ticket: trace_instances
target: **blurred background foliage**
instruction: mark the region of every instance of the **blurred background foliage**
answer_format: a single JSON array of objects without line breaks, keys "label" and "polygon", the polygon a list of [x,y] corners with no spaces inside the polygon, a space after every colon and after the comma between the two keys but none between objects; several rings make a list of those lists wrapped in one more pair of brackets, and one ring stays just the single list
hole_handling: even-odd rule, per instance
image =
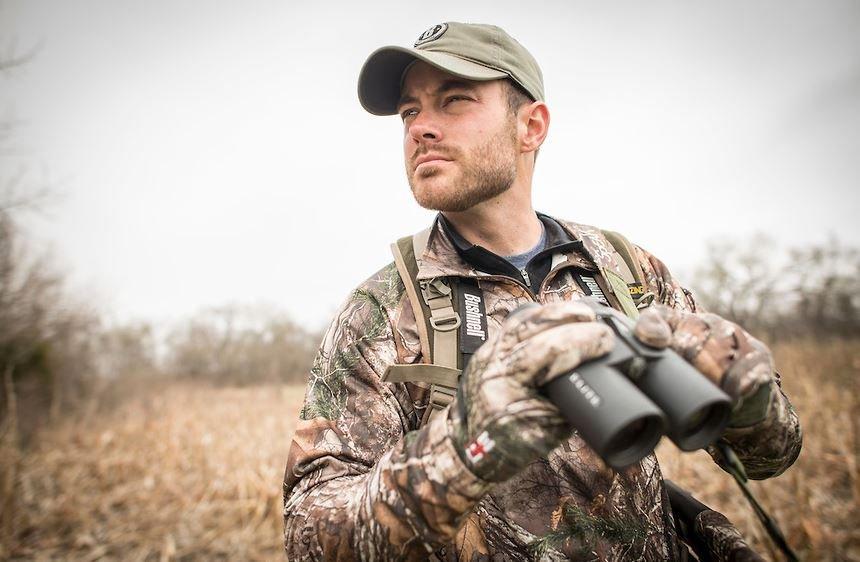
[{"label": "blurred background foliage", "polygon": [[802,336],[830,337],[858,335],[860,331],[860,250],[845,246],[833,237],[825,244],[800,245],[790,248],[782,248],[764,234],[759,234],[748,240],[725,239],[711,242],[692,279],[693,291],[704,307],[739,323],[755,334],[773,341]]}]

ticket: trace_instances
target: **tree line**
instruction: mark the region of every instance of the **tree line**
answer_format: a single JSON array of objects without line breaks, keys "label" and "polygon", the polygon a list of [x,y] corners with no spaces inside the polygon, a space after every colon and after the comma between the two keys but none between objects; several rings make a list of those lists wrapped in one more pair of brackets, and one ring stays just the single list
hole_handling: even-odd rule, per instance
[{"label": "tree line", "polygon": [[747,240],[727,239],[711,241],[691,281],[697,298],[707,309],[738,322],[754,334],[772,341],[800,337],[828,338],[860,336],[860,249],[842,244],[834,236],[822,243],[809,243],[786,248],[778,245],[766,235],[758,234]]},{"label": "tree line", "polygon": [[0,202],[0,371],[4,380],[0,393],[0,420],[11,414],[18,418],[23,434],[31,427],[80,406],[95,392],[136,382],[144,384],[173,378],[216,384],[244,385],[270,383],[304,383],[321,334],[298,325],[286,312],[271,307],[234,305],[208,308],[161,333],[147,322],[109,323],[97,311],[76,299],[65,286],[63,277],[46,258],[34,255],[15,216],[20,207],[8,204],[8,190],[5,194],[6,203]]}]

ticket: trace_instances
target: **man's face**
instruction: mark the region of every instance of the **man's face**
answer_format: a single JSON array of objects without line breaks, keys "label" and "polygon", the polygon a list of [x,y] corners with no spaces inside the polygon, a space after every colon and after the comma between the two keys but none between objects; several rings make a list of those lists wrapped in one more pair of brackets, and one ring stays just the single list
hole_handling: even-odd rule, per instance
[{"label": "man's face", "polygon": [[516,177],[518,155],[516,122],[507,105],[505,86],[502,81],[476,82],[460,79],[422,62],[416,62],[405,75],[398,111],[404,121],[404,149],[407,178],[417,202],[423,207],[440,211],[461,212],[498,195],[510,188]]}]

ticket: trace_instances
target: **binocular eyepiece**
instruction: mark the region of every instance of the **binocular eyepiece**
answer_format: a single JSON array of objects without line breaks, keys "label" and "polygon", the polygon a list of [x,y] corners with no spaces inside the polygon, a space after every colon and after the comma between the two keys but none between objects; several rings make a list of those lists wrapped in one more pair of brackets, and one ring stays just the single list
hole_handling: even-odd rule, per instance
[{"label": "binocular eyepiece", "polygon": [[665,433],[681,450],[690,451],[700,449],[716,441],[728,424],[732,408],[731,398],[671,349],[655,349],[644,344],[634,337],[632,321],[622,314],[591,299],[584,299],[595,311],[599,320],[607,324],[615,332],[616,340],[613,349],[608,355],[585,363],[545,384],[540,390],[559,408],[561,413],[589,446],[614,468],[619,469],[634,463],[650,453]]}]

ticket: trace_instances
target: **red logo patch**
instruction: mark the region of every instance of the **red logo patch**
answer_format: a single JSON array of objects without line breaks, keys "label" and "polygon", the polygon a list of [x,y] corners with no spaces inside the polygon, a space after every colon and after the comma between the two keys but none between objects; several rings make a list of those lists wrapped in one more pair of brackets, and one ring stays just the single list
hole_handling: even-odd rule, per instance
[{"label": "red logo patch", "polygon": [[482,460],[485,455],[494,448],[495,442],[491,439],[486,431],[484,431],[472,442],[466,447],[466,455],[470,462],[474,464]]}]

